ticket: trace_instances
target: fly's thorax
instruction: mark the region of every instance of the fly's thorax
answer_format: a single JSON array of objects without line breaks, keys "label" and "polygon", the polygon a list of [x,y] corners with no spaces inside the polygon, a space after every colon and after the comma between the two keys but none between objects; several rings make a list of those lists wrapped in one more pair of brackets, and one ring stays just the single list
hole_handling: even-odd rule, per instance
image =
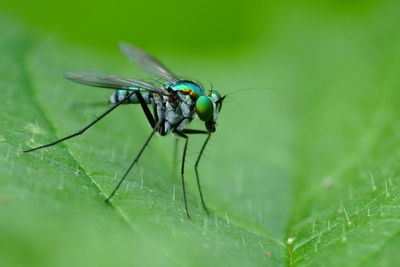
[{"label": "fly's thorax", "polygon": [[183,81],[179,81],[168,87],[175,91],[179,91],[183,92],[187,95],[191,96],[193,98],[191,99],[196,98],[201,95],[204,95],[204,91],[202,87],[192,81],[182,80]]},{"label": "fly's thorax", "polygon": [[179,112],[178,108],[174,108],[169,102],[166,102],[165,107],[166,120],[173,126],[177,125],[179,122],[179,121],[183,119],[183,117],[181,113]]},{"label": "fly's thorax", "polygon": [[178,103],[171,103],[167,101],[165,103],[165,107],[166,119],[174,126],[178,125],[182,120],[187,118],[187,119],[191,120],[194,115],[193,104],[192,100],[190,99],[183,98],[181,99],[183,100]]},{"label": "fly's thorax", "polygon": [[179,96],[181,100],[179,104],[178,105],[178,111],[186,118],[193,117],[194,113],[194,103],[190,96],[183,94],[179,94]]},{"label": "fly's thorax", "polygon": [[155,103],[158,119],[164,120],[163,127],[162,131],[164,135],[173,129],[181,130],[191,121],[194,115],[194,111],[192,107],[193,103],[191,99],[186,99],[186,95],[181,95],[180,91],[176,96],[172,102],[169,96],[164,96],[160,98],[154,97],[154,105]]}]

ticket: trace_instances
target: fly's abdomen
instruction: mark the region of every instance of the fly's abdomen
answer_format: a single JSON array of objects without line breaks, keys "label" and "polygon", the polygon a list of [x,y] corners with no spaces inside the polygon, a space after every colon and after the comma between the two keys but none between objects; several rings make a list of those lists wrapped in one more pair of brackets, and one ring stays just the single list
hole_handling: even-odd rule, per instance
[{"label": "fly's abdomen", "polygon": [[[110,97],[110,102],[113,104],[115,104],[122,100],[132,91],[124,90],[116,90]],[[152,95],[149,93],[145,91],[140,91],[140,93],[147,105],[153,103]],[[123,103],[126,104],[137,104],[139,103],[139,99],[138,99],[136,94],[133,94],[128,100]]]}]

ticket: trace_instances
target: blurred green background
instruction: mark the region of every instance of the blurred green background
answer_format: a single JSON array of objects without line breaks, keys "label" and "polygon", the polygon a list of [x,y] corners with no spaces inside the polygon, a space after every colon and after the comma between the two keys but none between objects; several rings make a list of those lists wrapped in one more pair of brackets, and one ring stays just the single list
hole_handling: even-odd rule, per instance
[{"label": "blurred green background", "polygon": [[[150,1],[112,1],[54,3],[50,1],[19,2],[3,0],[0,4],[0,87],[3,93],[0,113],[0,266],[251,266],[322,266],[392,266],[399,263],[394,253],[400,244],[399,150],[400,122],[399,118],[400,6],[396,1],[236,1]],[[64,71],[95,70],[139,78],[149,77],[129,63],[117,49],[117,41],[128,41],[152,53],[178,74],[199,80],[209,89],[209,84],[224,94],[245,88],[271,88],[245,91],[229,96],[219,117],[219,123],[199,168],[206,201],[213,213],[208,216],[201,210],[192,166],[203,141],[202,136],[190,139],[186,176],[192,220],[185,218],[178,167],[180,162],[173,162],[173,136],[155,138],[110,206],[102,203],[151,131],[140,109],[130,106],[122,107],[82,136],[56,147],[26,155],[19,153],[22,149],[49,142],[81,128],[107,107],[89,105],[107,99],[111,91],[84,87],[65,80],[61,75]],[[193,122],[196,129],[204,126],[200,123]]]}]

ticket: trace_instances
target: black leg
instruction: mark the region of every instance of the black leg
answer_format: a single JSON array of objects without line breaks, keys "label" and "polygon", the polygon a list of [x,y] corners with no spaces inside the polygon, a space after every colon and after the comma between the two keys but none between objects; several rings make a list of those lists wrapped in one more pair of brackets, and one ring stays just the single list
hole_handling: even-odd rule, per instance
[{"label": "black leg", "polygon": [[209,132],[204,130],[188,129],[184,129],[180,131],[186,134],[209,134]]},{"label": "black leg", "polygon": [[177,130],[173,132],[178,136],[185,139],[185,143],[182,157],[181,172],[182,184],[184,200],[185,208],[186,213],[188,218],[190,218],[190,215],[188,211],[188,207],[187,202],[185,185],[184,178],[184,169],[186,154],[188,143],[189,137],[183,133]]},{"label": "black leg", "polygon": [[[156,105],[155,101],[153,101],[153,112],[155,120],[158,121],[159,119],[157,111],[157,103]],[[153,98],[154,100],[154,97]]]},{"label": "black leg", "polygon": [[208,142],[211,136],[212,135],[208,132],[203,130],[187,129],[185,129],[181,131],[187,134],[206,134],[208,135],[201,149],[195,164],[194,166],[195,170],[197,183],[200,196],[202,205],[207,214],[209,214],[207,207],[206,207],[202,192],[201,188],[200,181],[198,173],[198,166],[203,153]]},{"label": "black leg", "polygon": [[211,135],[209,132],[208,135],[201,149],[195,164],[194,166],[196,175],[197,183],[200,196],[202,204],[203,207],[207,214],[209,214],[208,210],[205,204],[205,202],[203,198],[200,182],[199,176],[198,173],[198,165],[202,156],[204,150],[211,136]]},{"label": "black leg", "polygon": [[121,179],[108,198],[105,199],[105,202],[109,202],[110,200],[115,194],[133,167],[139,159],[141,155],[153,136],[160,126],[163,121],[161,120],[155,124],[155,125],[151,133],[147,139],[137,155],[129,167],[126,171]]},{"label": "black leg", "polygon": [[154,128],[156,124],[156,122],[153,116],[153,115],[148,107],[148,106],[143,98],[143,97],[139,91],[135,91],[136,95],[143,110],[147,119],[149,122],[152,128]]},{"label": "black leg", "polygon": [[82,134],[88,129],[98,122],[99,121],[116,108],[120,105],[122,104],[130,98],[135,92],[133,92],[128,95],[122,100],[118,102],[110,108],[81,130],[75,133],[60,139],[48,144],[40,146],[30,149],[23,151],[25,153],[30,152],[47,147],[49,147],[66,140]]}]

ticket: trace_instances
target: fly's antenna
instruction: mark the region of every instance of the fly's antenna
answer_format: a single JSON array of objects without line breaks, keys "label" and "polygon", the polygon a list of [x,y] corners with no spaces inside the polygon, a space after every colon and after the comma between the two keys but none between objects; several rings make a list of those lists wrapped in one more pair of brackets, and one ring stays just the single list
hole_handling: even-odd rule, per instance
[{"label": "fly's antenna", "polygon": [[225,95],[223,96],[215,102],[218,104],[222,104],[222,103],[225,99],[227,96],[228,95]]},{"label": "fly's antenna", "polygon": [[283,90],[275,88],[269,87],[251,87],[247,88],[241,88],[234,91],[226,94],[222,96],[220,100],[218,101],[221,105],[224,100],[228,98],[230,100],[235,100],[235,98],[230,96],[235,94],[244,92],[249,91],[259,90],[266,91],[272,91],[280,93],[283,95],[287,95],[287,92]]},{"label": "fly's antenna", "polygon": [[243,92],[256,90],[273,91],[278,92],[286,95],[287,93],[283,90],[275,88],[265,87],[250,87],[248,88],[244,88],[238,89],[232,92],[226,94],[225,96],[229,96],[235,94]]}]

